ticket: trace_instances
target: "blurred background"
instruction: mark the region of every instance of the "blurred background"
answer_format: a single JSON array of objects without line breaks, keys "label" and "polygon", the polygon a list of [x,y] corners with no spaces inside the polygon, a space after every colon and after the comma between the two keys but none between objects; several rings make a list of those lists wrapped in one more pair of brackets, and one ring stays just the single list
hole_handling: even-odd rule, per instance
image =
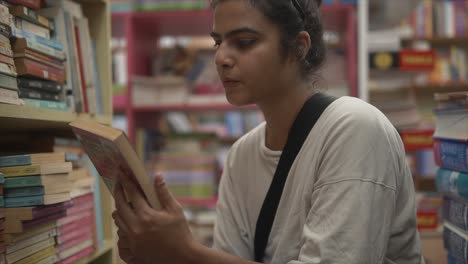
[{"label": "blurred background", "polygon": [[[214,65],[214,43],[209,34],[212,28],[212,15],[208,0],[0,0],[0,204],[5,206],[0,212],[0,263],[118,263],[115,231],[110,214],[114,205],[97,172],[72,134],[67,124],[77,119],[93,120],[124,130],[145,164],[148,173],[152,178],[157,171],[163,174],[171,190],[183,206],[194,235],[204,244],[211,246],[218,187],[227,151],[236,140],[263,121],[263,116],[256,106],[234,107],[227,102]],[[412,172],[417,194],[418,228],[421,232],[423,252],[427,264],[468,263],[465,251],[468,245],[468,59],[468,0],[322,0],[321,15],[324,23],[327,58],[316,86],[331,95],[358,97],[374,105],[385,114],[400,133]],[[49,204],[44,201],[50,183],[14,186],[10,179],[23,175],[9,175],[8,162],[2,163],[2,156],[23,155],[33,158],[33,154],[65,152],[65,157],[55,161],[74,165],[59,172],[68,175],[70,187],[60,190],[73,193],[68,200]],[[43,197],[41,201],[34,203],[30,197]],[[81,232],[73,232],[83,226],[91,227]],[[43,243],[31,250],[32,244]]]}]

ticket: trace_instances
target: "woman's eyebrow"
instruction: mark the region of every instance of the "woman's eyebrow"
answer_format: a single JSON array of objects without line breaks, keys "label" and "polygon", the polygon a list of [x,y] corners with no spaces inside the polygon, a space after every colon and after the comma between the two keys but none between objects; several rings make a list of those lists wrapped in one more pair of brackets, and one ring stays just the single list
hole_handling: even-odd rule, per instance
[{"label": "woman's eyebrow", "polygon": [[[261,33],[254,29],[247,27],[244,27],[230,31],[225,34],[224,33],[224,38],[231,38],[236,35],[243,33],[249,33],[253,34],[260,35]],[[213,38],[220,38],[223,36],[220,34],[215,32],[211,32],[210,35]]]}]

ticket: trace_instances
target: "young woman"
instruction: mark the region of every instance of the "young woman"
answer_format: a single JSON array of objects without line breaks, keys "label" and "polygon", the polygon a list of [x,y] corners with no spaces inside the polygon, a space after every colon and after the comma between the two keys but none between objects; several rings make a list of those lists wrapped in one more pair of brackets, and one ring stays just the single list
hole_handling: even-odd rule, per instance
[{"label": "young woman", "polygon": [[[221,180],[213,249],[202,246],[192,238],[181,207],[168,191],[162,178],[158,176],[155,181],[155,188],[162,206],[161,210],[152,210],[133,183],[124,178],[115,191],[117,210],[112,214],[118,227],[120,257],[129,263],[194,263],[207,264],[214,263],[233,264],[254,263],[254,238],[257,219],[293,122],[306,101],[316,93],[312,84],[314,75],[324,60],[325,54],[319,10],[320,0],[216,0],[212,2],[214,12],[213,37],[217,48],[215,62],[229,102],[234,105],[257,104],[267,120],[236,142],[229,153]],[[319,263],[373,264],[380,263],[422,263],[419,236],[416,227],[414,189],[411,174],[406,164],[404,150],[398,134],[382,113],[370,105],[356,98],[343,97],[336,100],[327,107],[310,132],[292,166],[285,185],[265,252],[264,263],[286,264]],[[131,198],[131,206],[124,201],[123,188]]]}]

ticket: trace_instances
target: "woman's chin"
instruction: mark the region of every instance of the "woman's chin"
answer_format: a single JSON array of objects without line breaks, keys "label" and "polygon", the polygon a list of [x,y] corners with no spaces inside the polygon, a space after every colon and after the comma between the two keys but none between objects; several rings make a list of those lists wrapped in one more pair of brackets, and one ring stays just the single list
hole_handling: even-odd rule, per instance
[{"label": "woman's chin", "polygon": [[232,105],[238,107],[240,107],[252,104],[254,103],[244,97],[231,95],[226,95],[227,101]]}]

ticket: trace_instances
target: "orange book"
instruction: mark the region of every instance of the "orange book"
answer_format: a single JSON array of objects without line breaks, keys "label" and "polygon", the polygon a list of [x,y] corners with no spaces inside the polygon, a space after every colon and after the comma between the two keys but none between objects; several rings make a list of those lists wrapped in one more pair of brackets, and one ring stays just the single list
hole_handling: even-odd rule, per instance
[{"label": "orange book", "polygon": [[16,58],[15,63],[18,75],[25,75],[37,77],[43,79],[53,81],[62,84],[65,82],[65,74],[64,70],[57,69],[41,63],[35,61],[27,58]]}]

